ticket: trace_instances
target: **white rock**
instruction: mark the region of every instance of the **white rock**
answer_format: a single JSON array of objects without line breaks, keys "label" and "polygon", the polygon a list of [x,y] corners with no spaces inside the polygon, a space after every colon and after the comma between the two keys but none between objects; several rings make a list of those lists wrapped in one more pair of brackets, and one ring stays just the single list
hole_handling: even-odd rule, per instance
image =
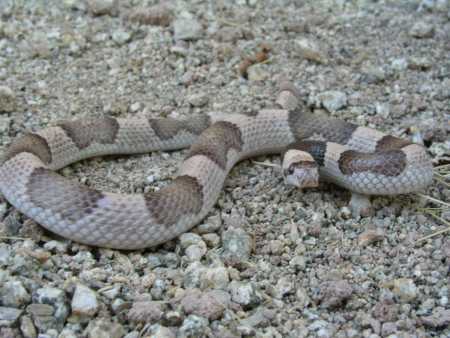
[{"label": "white rock", "polygon": [[6,86],[0,86],[0,113],[5,112],[7,113],[12,112],[16,109],[17,105],[16,97],[12,89]]},{"label": "white rock", "polygon": [[203,33],[203,29],[201,25],[197,20],[188,18],[178,18],[173,22],[174,28],[174,36],[175,40],[196,40],[200,39]]},{"label": "white rock", "polygon": [[346,106],[347,102],[347,97],[345,93],[337,91],[327,91],[318,95],[318,98],[321,104],[327,111],[331,112],[335,112],[340,109]]},{"label": "white rock", "polygon": [[88,0],[88,7],[90,12],[95,15],[107,15],[114,16],[118,14],[118,0]]},{"label": "white rock", "polygon": [[327,63],[327,59],[325,54],[322,50],[321,46],[315,41],[304,38],[302,38],[295,41],[298,47],[300,53],[302,57],[308,60],[317,62],[318,63],[326,64]]},{"label": "white rock", "polygon": [[97,298],[97,296],[95,292],[89,288],[79,283],[76,287],[72,300],[71,304],[72,310],[72,314],[90,317],[94,316],[97,312],[99,308],[99,304]]}]

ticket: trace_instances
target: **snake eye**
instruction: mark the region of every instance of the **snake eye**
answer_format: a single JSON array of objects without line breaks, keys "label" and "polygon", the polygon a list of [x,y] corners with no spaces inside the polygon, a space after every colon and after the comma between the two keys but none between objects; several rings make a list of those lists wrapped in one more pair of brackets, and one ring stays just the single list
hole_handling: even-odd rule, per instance
[{"label": "snake eye", "polygon": [[294,174],[295,169],[294,165],[290,165],[288,169],[288,174],[292,175],[293,174]]}]

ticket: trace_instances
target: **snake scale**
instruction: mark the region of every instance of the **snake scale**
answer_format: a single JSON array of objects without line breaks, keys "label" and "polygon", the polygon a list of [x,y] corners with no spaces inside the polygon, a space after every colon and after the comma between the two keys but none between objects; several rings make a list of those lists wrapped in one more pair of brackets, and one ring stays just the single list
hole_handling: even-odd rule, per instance
[{"label": "snake scale", "polygon": [[[0,191],[14,207],[49,230],[69,239],[88,245],[121,249],[136,249],[154,246],[174,238],[196,225],[210,212],[218,198],[228,173],[237,162],[256,155],[280,153],[290,146],[300,151],[309,153],[318,165],[322,177],[359,194],[368,195],[390,195],[413,192],[424,188],[432,182],[432,163],[424,148],[420,145],[365,127],[361,127],[341,120],[318,116],[303,109],[289,109],[289,99],[297,97],[294,86],[287,83],[281,86],[279,108],[263,110],[254,115],[211,113],[182,120],[168,118],[156,119],[129,118],[125,119],[106,117],[62,122],[41,131],[25,134],[13,141],[4,154],[0,163]],[[131,154],[162,150],[174,150],[191,146],[180,167],[178,176],[167,186],[156,192],[127,195],[100,191],[78,184],[54,172],[71,163],[90,157],[111,154]]]}]

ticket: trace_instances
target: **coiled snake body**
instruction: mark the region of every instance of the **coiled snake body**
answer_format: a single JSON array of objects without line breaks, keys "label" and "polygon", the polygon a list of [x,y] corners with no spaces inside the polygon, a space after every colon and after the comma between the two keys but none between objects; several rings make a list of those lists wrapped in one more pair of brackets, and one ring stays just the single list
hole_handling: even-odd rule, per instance
[{"label": "coiled snake body", "polygon": [[[417,191],[430,184],[432,177],[432,164],[423,147],[369,128],[361,127],[335,119],[319,117],[297,109],[272,109],[259,111],[255,116],[208,114],[182,121],[173,119],[118,119],[110,117],[64,122],[35,133],[29,133],[15,140],[7,150],[0,163],[0,191],[13,206],[51,231],[75,241],[90,245],[122,249],[137,249],[156,245],[176,237],[201,221],[213,207],[221,191],[227,174],[238,161],[259,154],[281,153],[288,145],[295,143],[297,148],[310,153],[317,163],[324,177],[359,194],[389,195]],[[99,191],[77,184],[54,172],[71,163],[89,157],[110,154],[126,154],[179,149],[189,146],[190,150],[173,182],[159,191],[143,194],[126,195]],[[290,86],[285,86],[280,95],[293,96]]]}]

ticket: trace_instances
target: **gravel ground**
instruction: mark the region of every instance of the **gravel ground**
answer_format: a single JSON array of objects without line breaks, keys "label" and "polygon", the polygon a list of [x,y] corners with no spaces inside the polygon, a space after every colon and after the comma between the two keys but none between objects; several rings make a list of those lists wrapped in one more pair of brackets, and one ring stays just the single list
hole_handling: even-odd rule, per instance
[{"label": "gravel ground", "polygon": [[[450,337],[450,238],[448,232],[424,240],[420,239],[447,226],[423,211],[440,205],[415,195],[373,199],[375,216],[353,219],[347,206],[350,193],[331,185],[301,192],[284,185],[278,167],[247,161],[239,164],[230,174],[217,205],[200,226],[176,240],[152,250],[125,252],[85,247],[50,234],[0,199],[0,337],[93,337],[371,337]],[[205,111],[250,112],[275,105],[277,75],[292,79],[301,90],[306,105],[320,114],[329,114],[426,144],[436,165],[449,163],[450,61],[450,2],[445,0],[412,1],[269,1],[257,0],[168,2],[165,6],[144,0],[117,1],[113,0],[0,0],[0,144],[2,149],[25,130],[38,130],[60,119],[107,115],[187,116]],[[62,170],[63,175],[97,188],[128,193],[149,191],[168,184],[186,151],[88,160]],[[450,201],[450,193],[444,184],[436,182],[424,193],[440,201]],[[257,158],[258,162],[280,164],[278,156]],[[433,210],[443,219],[450,219],[450,210]]]}]

